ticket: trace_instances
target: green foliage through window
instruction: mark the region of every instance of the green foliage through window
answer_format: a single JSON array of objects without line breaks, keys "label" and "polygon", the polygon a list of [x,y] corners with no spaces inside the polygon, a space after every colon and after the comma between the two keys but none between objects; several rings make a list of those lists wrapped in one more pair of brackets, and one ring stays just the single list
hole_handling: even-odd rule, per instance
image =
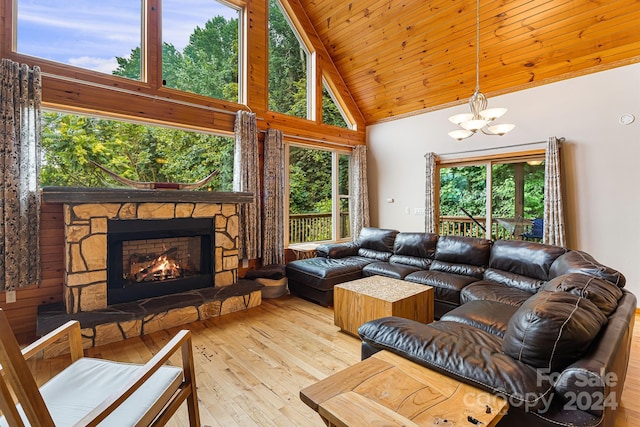
[{"label": "green foliage through window", "polygon": [[[215,98],[238,102],[239,98],[239,68],[239,11],[215,1],[207,0],[199,0],[196,13],[185,11],[183,2],[176,0],[163,0],[163,18],[162,22],[163,34],[163,61],[162,78],[166,87],[177,89]],[[187,44],[181,49],[182,39],[188,40]],[[215,14],[223,12],[225,16]],[[207,16],[212,17],[204,22]]]},{"label": "green foliage through window", "polygon": [[204,188],[219,191],[230,191],[232,187],[234,140],[230,138],[218,136],[75,115],[56,113],[44,113],[42,132],[43,160],[41,175],[41,186],[111,187],[119,185],[92,164],[93,161],[128,179],[153,182],[194,182],[206,177],[216,169],[220,173]]},{"label": "green foliage through window", "polygon": [[334,101],[327,87],[323,84],[322,101],[322,105],[323,113],[322,115],[323,123],[332,125],[344,128],[350,128],[342,112],[338,107]]},{"label": "green foliage through window", "polygon": [[[321,241],[346,238],[350,236],[349,225],[349,191],[350,169],[350,155],[332,151],[290,145],[289,152],[289,243]],[[337,236],[333,236],[335,220],[337,222]],[[335,176],[337,181],[334,195],[334,167],[336,167]]]},{"label": "green foliage through window", "polygon": [[308,55],[298,39],[277,0],[269,0],[269,110],[307,119],[308,114],[307,110],[308,100],[307,85]]},{"label": "green foliage through window", "polygon": [[[440,214],[444,216],[465,216],[461,208],[463,208],[473,215],[482,217],[486,217],[486,166],[471,166],[444,168],[440,168]],[[515,163],[492,164],[492,203],[493,217],[505,217],[510,218],[516,216],[515,197]],[[544,206],[544,164],[538,165],[530,165],[523,162],[523,185],[524,195],[523,218],[542,218]]]}]

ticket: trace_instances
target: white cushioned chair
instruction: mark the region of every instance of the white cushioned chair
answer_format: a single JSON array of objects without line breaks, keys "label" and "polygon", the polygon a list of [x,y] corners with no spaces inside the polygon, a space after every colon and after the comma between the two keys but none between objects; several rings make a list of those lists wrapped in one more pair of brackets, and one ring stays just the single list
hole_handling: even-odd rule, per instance
[{"label": "white cushioned chair", "polygon": [[[0,308],[0,362],[2,369],[0,379],[0,426],[112,426],[116,427],[133,426],[164,425],[186,399],[190,426],[200,426],[196,391],[190,330],[182,330],[144,365],[131,364],[93,358],[84,357],[80,326],[77,321],[70,321],[21,350],[4,313]],[[70,365],[39,388],[25,361],[64,336],[68,337],[71,359]],[[166,365],[167,360],[180,349],[182,367]]]}]

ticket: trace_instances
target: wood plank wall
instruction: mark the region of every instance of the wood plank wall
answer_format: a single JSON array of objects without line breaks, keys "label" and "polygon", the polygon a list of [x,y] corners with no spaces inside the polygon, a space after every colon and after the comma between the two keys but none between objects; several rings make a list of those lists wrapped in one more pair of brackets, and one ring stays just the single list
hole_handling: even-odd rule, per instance
[{"label": "wood plank wall", "polygon": [[23,343],[30,342],[35,338],[37,309],[40,305],[52,303],[61,302],[63,295],[64,251],[64,225],[62,204],[55,204],[43,203],[41,214],[41,248],[42,276],[41,285],[16,290],[16,303],[6,304],[5,292],[0,292],[0,306],[5,312],[19,341]]}]

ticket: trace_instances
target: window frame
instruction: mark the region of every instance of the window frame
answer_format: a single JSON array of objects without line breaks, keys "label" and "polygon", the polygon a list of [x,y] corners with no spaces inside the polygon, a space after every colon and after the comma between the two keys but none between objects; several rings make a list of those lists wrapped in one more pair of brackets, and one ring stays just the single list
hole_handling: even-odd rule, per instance
[{"label": "window frame", "polygon": [[241,10],[239,22],[241,26],[239,33],[239,75],[238,82],[241,102],[234,102],[163,87],[162,83],[161,0],[141,0],[144,6],[142,26],[146,27],[142,35],[145,47],[141,68],[146,77],[139,81],[61,63],[17,52],[15,42],[17,0],[0,0],[1,13],[9,18],[0,22],[0,31],[3,36],[0,42],[2,56],[20,63],[32,64],[40,67],[47,90],[43,95],[43,107],[54,110],[58,109],[81,114],[99,114],[112,118],[138,121],[149,124],[164,125],[202,132],[223,131],[232,131],[236,111],[248,109],[246,102],[248,95],[247,57],[249,32],[248,25],[247,0],[217,0],[222,3]]},{"label": "window frame", "polygon": [[[284,202],[285,209],[284,212],[284,239],[286,248],[297,245],[346,242],[351,241],[352,237],[348,236],[344,238],[340,238],[340,199],[344,199],[345,195],[339,195],[339,155],[347,155],[351,160],[352,153],[352,149],[339,147],[331,148],[285,140],[285,179]],[[291,243],[289,230],[290,212],[290,147],[293,146],[307,149],[311,149],[332,152],[332,172],[331,176],[332,196],[332,238],[328,240],[299,243]],[[349,165],[349,193],[351,193],[351,181],[352,173],[350,160]],[[352,195],[350,194],[345,197],[349,200],[350,207]]]},{"label": "window frame", "polygon": [[[482,156],[466,158],[446,159],[440,159],[436,161],[435,180],[435,203],[436,219],[435,223],[436,229],[436,234],[440,232],[439,228],[441,213],[440,207],[441,187],[440,177],[442,168],[447,168],[471,166],[484,166],[486,170],[485,203],[486,216],[484,225],[487,230],[492,230],[493,212],[493,208],[492,204],[493,194],[492,166],[497,164],[514,163],[520,163],[530,161],[545,161],[546,148],[520,152],[504,153],[487,156]],[[491,239],[485,230],[485,238]]]}]

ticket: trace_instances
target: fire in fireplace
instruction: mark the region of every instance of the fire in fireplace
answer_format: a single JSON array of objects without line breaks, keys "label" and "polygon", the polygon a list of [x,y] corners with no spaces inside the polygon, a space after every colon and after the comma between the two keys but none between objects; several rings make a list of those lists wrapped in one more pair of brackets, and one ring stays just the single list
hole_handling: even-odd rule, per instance
[{"label": "fire in fireplace", "polygon": [[209,218],[200,219],[188,218],[161,220],[109,220],[107,231],[107,301],[109,305],[213,286],[213,220]]}]

